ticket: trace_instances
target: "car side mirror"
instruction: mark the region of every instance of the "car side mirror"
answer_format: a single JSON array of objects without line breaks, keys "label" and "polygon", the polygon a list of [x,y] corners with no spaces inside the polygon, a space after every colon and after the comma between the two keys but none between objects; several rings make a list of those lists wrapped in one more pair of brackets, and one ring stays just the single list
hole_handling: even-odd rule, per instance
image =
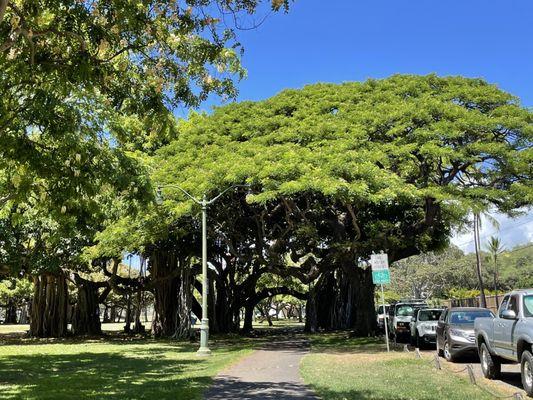
[{"label": "car side mirror", "polygon": [[516,312],[513,310],[508,310],[510,309],[502,311],[501,316],[504,319],[510,320],[514,320],[517,319]]}]

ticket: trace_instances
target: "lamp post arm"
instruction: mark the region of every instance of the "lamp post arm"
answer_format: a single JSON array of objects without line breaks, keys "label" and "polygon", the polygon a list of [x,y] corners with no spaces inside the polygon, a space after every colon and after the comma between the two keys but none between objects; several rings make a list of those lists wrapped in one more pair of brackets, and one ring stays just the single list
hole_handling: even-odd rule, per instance
[{"label": "lamp post arm", "polygon": [[175,188],[179,190],[196,203],[200,205],[203,205],[202,201],[199,200],[193,196],[185,190],[179,186],[177,185],[171,184],[167,184],[169,185],[161,185],[157,187],[162,188],[166,188],[164,187],[171,188]]},{"label": "lamp post arm", "polygon": [[245,184],[237,184],[228,187],[215,197],[207,202],[206,204],[209,205],[213,203],[217,200],[223,195],[230,190],[235,188],[242,187],[248,187],[251,185]]}]

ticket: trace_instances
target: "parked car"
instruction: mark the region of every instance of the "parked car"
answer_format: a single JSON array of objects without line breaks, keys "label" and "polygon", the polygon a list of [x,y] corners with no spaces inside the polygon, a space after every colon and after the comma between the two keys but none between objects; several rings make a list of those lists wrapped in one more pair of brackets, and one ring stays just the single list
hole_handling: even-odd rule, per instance
[{"label": "parked car", "polygon": [[477,318],[492,317],[494,314],[489,309],[472,307],[454,307],[444,310],[438,322],[436,331],[437,333],[437,351],[440,356],[444,356],[448,361],[452,361],[461,355],[468,353],[476,353],[477,351],[474,329],[474,323]]},{"label": "parked car", "polygon": [[419,348],[423,347],[425,345],[435,345],[436,341],[436,330],[439,319],[444,309],[440,308],[431,308],[423,309],[423,308],[415,311],[415,313],[410,324],[411,340],[411,344]]},{"label": "parked car", "polygon": [[389,327],[389,331],[392,337],[397,341],[404,339],[405,340],[409,340],[410,334],[410,326],[411,320],[417,309],[426,308],[428,307],[427,303],[423,300],[402,300],[392,305],[389,309],[389,316],[388,321]]},{"label": "parked car", "polygon": [[520,363],[522,383],[524,389],[529,396],[533,396],[533,289],[517,290],[505,295],[499,308],[497,316],[476,319],[474,328],[476,341],[481,363],[481,368],[485,377],[492,379],[496,378],[500,375],[502,363]]},{"label": "parked car", "polygon": [[383,332],[385,328],[385,324],[388,319],[388,313],[390,305],[388,304],[383,305],[385,306],[381,305],[379,306],[377,312],[377,321],[378,329]]}]

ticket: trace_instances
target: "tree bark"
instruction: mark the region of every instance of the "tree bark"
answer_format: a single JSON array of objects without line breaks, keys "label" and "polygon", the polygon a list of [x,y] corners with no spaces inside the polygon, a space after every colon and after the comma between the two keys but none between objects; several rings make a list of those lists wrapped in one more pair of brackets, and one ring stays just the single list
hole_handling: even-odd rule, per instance
[{"label": "tree bark", "polygon": [[67,314],[68,292],[66,279],[63,273],[49,274],[44,273],[33,277],[34,287],[34,292],[31,309],[30,335],[36,337],[63,337],[67,335]]},{"label": "tree bark", "polygon": [[174,336],[175,338],[186,339],[192,336],[191,318],[192,302],[191,300],[192,296],[192,279],[189,266],[181,260],[180,265],[181,270],[180,275],[180,285],[179,290],[177,326]]},{"label": "tree bark", "polygon": [[110,322],[115,323],[116,321],[117,315],[116,311],[116,307],[117,306],[113,305],[110,307],[110,311],[109,316]]},{"label": "tree bark", "polygon": [[253,313],[255,306],[251,304],[247,304],[245,307],[244,321],[243,326],[243,332],[248,333],[252,331],[253,329]]},{"label": "tree bark", "polygon": [[216,292],[215,303],[215,309],[214,318],[216,318],[217,333],[235,333],[239,331],[239,323],[240,321],[239,312],[241,308],[240,299],[235,293],[233,288],[223,280],[225,278],[221,277],[215,281]]},{"label": "tree bark", "polygon": [[140,334],[144,334],[145,332],[145,327],[141,322],[141,316],[143,300],[142,290],[139,289],[136,294],[136,300],[135,317],[135,321],[133,329],[133,333]]},{"label": "tree bark", "polygon": [[129,334],[131,331],[131,327],[132,303],[131,299],[133,294],[130,292],[126,294],[127,298],[127,304],[126,309],[125,324],[123,330],[123,332]]},{"label": "tree bark", "polygon": [[111,322],[111,320],[109,316],[109,308],[106,304],[105,306],[103,315],[103,319],[102,321],[103,323],[107,323]]},{"label": "tree bark", "polygon": [[72,331],[74,335],[102,335],[100,318],[99,301],[99,295],[98,291],[100,286],[99,284],[82,278],[77,274],[75,274],[74,278],[77,288],[77,300],[73,310],[72,327]]},{"label": "tree bark", "polygon": [[376,326],[374,299],[374,286],[372,281],[370,268],[363,269],[353,265],[353,263],[348,261],[334,271],[324,273],[319,279],[314,288],[310,293],[310,300],[308,300],[306,329],[311,332],[320,329],[328,330],[347,329],[352,329],[357,336],[368,336],[374,334]]},{"label": "tree bark", "polygon": [[315,333],[318,331],[318,322],[317,311],[316,298],[316,294],[315,285],[309,289],[308,294],[308,298],[306,302],[306,315],[304,331],[306,332]]},{"label": "tree bark", "polygon": [[178,307],[179,277],[173,277],[172,274],[177,267],[177,262],[174,252],[159,250],[154,252],[150,260],[151,274],[154,280],[154,311],[155,315],[152,324],[152,334],[157,337],[169,337],[174,335],[177,329],[178,317],[177,311]]},{"label": "tree bark", "polygon": [[8,302],[6,307],[5,324],[16,324],[17,322],[17,309],[15,304],[13,300],[11,298]]},{"label": "tree bark", "polygon": [[26,302],[25,301],[21,308],[21,314],[19,319],[19,323],[22,324],[26,324],[29,322],[28,309],[28,303]]}]

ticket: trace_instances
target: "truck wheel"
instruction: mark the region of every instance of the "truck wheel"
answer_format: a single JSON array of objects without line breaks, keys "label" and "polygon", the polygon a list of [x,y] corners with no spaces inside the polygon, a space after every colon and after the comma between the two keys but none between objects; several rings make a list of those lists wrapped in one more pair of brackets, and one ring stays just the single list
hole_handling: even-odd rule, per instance
[{"label": "truck wheel", "polygon": [[448,341],[449,340],[445,340],[444,345],[444,357],[447,361],[452,362],[456,359],[455,358],[453,354],[451,352],[451,347]]},{"label": "truck wheel", "polygon": [[479,349],[479,354],[481,366],[482,371],[485,378],[491,379],[495,379],[499,377],[501,372],[501,363],[498,357],[491,355],[485,343],[482,343]]},{"label": "truck wheel", "polygon": [[533,357],[530,351],[525,350],[522,354],[521,361],[521,371],[522,385],[528,396],[533,396]]}]

